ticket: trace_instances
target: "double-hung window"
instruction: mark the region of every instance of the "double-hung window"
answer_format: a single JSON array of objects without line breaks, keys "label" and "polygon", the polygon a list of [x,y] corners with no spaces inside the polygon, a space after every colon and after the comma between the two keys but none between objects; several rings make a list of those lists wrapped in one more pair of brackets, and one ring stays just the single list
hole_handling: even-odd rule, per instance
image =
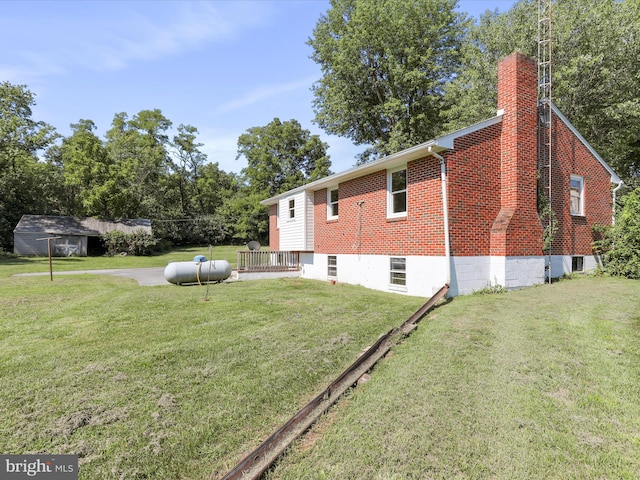
[{"label": "double-hung window", "polygon": [[327,191],[327,220],[334,220],[338,218],[338,214],[339,210],[338,209],[339,193],[338,188],[329,188]]},{"label": "double-hung window", "polygon": [[580,176],[576,175],[571,175],[570,182],[570,214],[578,216],[584,215],[584,178]]},{"label": "double-hung window", "polygon": [[388,192],[387,213],[387,217],[404,217],[407,213],[407,172],[406,168],[388,171],[387,186]]},{"label": "double-hung window", "polygon": [[289,219],[290,218],[295,218],[295,199],[290,199],[288,202]]}]

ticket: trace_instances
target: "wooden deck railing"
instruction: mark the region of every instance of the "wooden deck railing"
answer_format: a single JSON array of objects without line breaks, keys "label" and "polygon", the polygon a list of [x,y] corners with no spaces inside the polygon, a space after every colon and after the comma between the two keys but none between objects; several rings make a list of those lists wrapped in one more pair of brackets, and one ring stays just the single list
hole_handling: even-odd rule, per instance
[{"label": "wooden deck railing", "polygon": [[272,271],[286,271],[299,270],[299,252],[285,251],[237,251],[237,270],[244,272]]}]

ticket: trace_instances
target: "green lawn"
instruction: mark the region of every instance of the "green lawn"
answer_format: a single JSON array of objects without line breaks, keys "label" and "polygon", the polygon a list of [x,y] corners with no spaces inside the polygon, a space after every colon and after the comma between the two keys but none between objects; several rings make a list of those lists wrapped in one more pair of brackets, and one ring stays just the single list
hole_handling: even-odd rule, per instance
[{"label": "green lawn", "polygon": [[[358,287],[292,279],[212,284],[205,303],[205,287],[139,287],[135,281],[98,275],[39,277],[13,277],[8,275],[33,268],[37,260],[20,263],[14,259],[0,262],[0,452],[20,454],[42,452],[80,454],[80,479],[187,479],[218,478],[319,392],[384,331],[406,319],[425,300],[375,292]],[[104,259],[85,260],[81,268],[112,268]]]},{"label": "green lawn", "polygon": [[284,459],[270,475],[272,479],[632,479],[640,479],[640,281],[603,278],[581,278],[499,295],[459,297],[433,311],[410,337],[376,368],[369,382],[355,390],[349,398],[330,411]]},{"label": "green lawn", "polygon": [[[80,455],[80,479],[218,479],[328,384],[383,332],[405,321],[426,299],[370,291],[360,287],[294,279],[250,281],[212,285],[206,302],[203,287],[141,287],[133,280],[104,276],[12,277],[12,273],[49,269],[44,259],[0,259],[0,452],[18,454],[43,452]],[[640,282],[596,277],[581,278],[504,294],[460,297],[435,309],[420,323],[420,327],[375,368],[369,382],[354,390],[334,408],[267,474],[272,478],[354,479],[471,478],[640,478]],[[79,259],[82,269],[166,265],[167,257]],[[207,249],[179,251],[175,260],[191,259],[195,254],[208,254]],[[67,269],[69,259],[56,259],[55,269]]]},{"label": "green lawn", "polygon": [[[60,271],[95,269],[135,268],[158,267],[166,266],[169,262],[184,261],[191,261],[197,255],[205,255],[207,259],[226,260],[230,263],[232,268],[236,267],[237,260],[236,255],[236,250],[246,250],[245,246],[215,246],[211,248],[207,246],[187,247],[174,249],[170,252],[153,256],[77,257],[52,257],[52,269],[55,277],[55,272]],[[28,257],[0,258],[0,278],[15,273],[49,272],[49,260],[45,257]]]}]

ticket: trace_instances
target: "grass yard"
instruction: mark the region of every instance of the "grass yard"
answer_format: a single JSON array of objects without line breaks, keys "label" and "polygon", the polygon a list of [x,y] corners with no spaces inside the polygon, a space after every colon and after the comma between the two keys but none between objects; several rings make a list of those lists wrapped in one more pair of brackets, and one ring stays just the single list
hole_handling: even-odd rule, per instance
[{"label": "grass yard", "polygon": [[[354,286],[293,279],[251,281],[212,285],[205,303],[205,287],[141,287],[134,281],[108,276],[55,276],[55,270],[163,266],[170,260],[188,260],[197,254],[209,254],[205,249],[188,249],[166,256],[143,258],[54,259],[54,277],[10,277],[14,273],[49,270],[47,259],[0,259],[0,454],[79,454],[81,479],[218,479],[319,392],[382,333],[399,324],[424,303],[425,299],[377,292]],[[370,380],[338,403],[266,475],[271,479],[640,479],[640,282],[590,276],[504,294],[462,296],[433,310],[413,333],[376,367]],[[236,247],[215,247],[212,258],[234,260]]]},{"label": "grass yard", "polygon": [[[187,247],[174,249],[170,252],[154,256],[76,257],[52,257],[52,268],[54,276],[56,272],[76,270],[101,269],[132,268],[160,267],[165,266],[170,262],[183,261],[191,261],[197,255],[204,255],[210,260],[227,260],[234,269],[237,264],[236,250],[246,250],[245,246],[215,246],[210,249],[207,245],[199,247]],[[0,258],[0,278],[16,273],[49,272],[49,260],[45,257]]]},{"label": "grass yard", "polygon": [[640,479],[640,281],[592,277],[574,279],[504,294],[460,297],[434,310],[420,324],[419,328],[376,367],[370,381],[354,390],[350,396],[331,410],[268,475],[274,479]]},{"label": "grass yard", "polygon": [[[54,259],[54,282],[47,277],[12,277],[13,272],[48,271],[47,259],[0,259],[0,452],[4,454],[50,453],[80,455],[80,479],[193,479],[218,478],[329,383],[383,332],[403,321],[425,301],[421,299],[370,291],[359,287],[293,279],[227,283],[209,286],[209,301],[205,302],[205,287],[140,287],[135,281],[111,276],[55,276],[55,270],[84,269],[165,265],[168,258],[152,257],[145,258]],[[205,249],[177,254],[179,260],[207,253]]]}]

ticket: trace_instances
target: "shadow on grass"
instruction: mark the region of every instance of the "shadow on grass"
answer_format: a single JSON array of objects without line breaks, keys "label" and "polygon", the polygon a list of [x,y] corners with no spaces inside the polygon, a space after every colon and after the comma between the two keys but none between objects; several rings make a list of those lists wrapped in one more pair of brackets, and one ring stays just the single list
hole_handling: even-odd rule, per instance
[{"label": "shadow on grass", "polygon": [[[14,257],[16,258],[8,257],[0,257],[0,265],[22,265],[35,263],[33,258]],[[36,260],[48,261],[48,259],[43,257]]]}]

